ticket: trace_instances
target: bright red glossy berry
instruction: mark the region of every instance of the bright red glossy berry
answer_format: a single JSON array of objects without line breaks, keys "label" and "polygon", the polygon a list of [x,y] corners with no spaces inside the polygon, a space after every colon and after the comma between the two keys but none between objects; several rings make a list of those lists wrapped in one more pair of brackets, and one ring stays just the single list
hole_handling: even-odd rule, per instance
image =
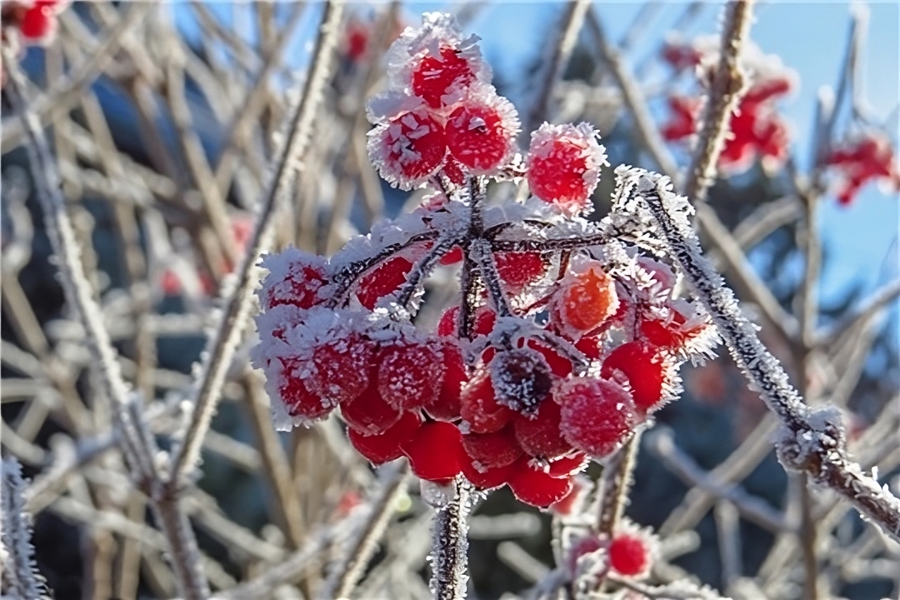
[{"label": "bright red glossy berry", "polygon": [[497,252],[494,257],[500,277],[509,292],[517,294],[543,276],[547,267],[543,259],[539,253],[529,252]]},{"label": "bright red glossy berry", "polygon": [[514,413],[508,407],[498,403],[491,380],[486,369],[475,374],[463,389],[461,396],[460,415],[467,425],[469,431],[476,433],[488,433],[500,430],[509,422]]},{"label": "bright red glossy berry", "polygon": [[530,150],[526,160],[528,172],[527,177],[532,194],[548,203],[556,204],[566,212],[577,213],[584,211],[589,207],[589,199],[599,180],[601,165],[606,164],[606,156],[603,147],[598,144],[595,130],[585,122],[579,125],[551,125],[546,123],[532,134]]},{"label": "bright red glossy berry", "polygon": [[419,478],[431,481],[445,481],[453,478],[461,472],[466,455],[462,445],[461,433],[455,425],[444,422],[437,421],[423,424],[412,438],[400,445],[403,453],[409,460],[412,470]]},{"label": "bright red glossy berry", "polygon": [[635,535],[621,534],[614,537],[608,548],[611,569],[624,576],[636,576],[646,571],[650,561],[649,550],[644,539]]},{"label": "bright red glossy berry", "polygon": [[443,46],[439,52],[440,58],[433,56],[426,56],[415,69],[412,74],[412,90],[415,95],[423,99],[431,108],[439,108],[459,99],[462,91],[474,81],[475,76],[467,60],[456,50],[448,46]]},{"label": "bright red glossy berry", "polygon": [[562,406],[561,417],[561,429],[566,440],[576,448],[594,457],[602,457],[611,454],[630,435],[638,421],[633,401],[629,393],[620,386],[610,381],[585,377],[580,377],[567,380],[558,391]]},{"label": "bright red glossy berry", "polygon": [[411,189],[436,172],[443,164],[447,146],[446,138],[443,126],[439,121],[424,110],[416,110],[396,117],[392,120],[377,127],[369,133],[368,151],[370,159],[385,180],[404,189]]},{"label": "bright red glossy berry", "polygon": [[519,123],[515,110],[510,102],[504,98],[494,95],[482,101],[474,101],[468,100],[451,114],[447,121],[446,132],[448,150],[458,162],[476,173],[488,173],[507,162],[515,150],[514,140],[519,130]]},{"label": "bright red glossy berry", "polygon": [[515,471],[517,463],[513,463],[500,467],[486,468],[481,465],[477,465],[471,460],[463,463],[463,474],[475,487],[481,490],[486,490],[496,488],[504,485]]},{"label": "bright red glossy berry", "polygon": [[493,468],[502,467],[513,463],[523,454],[522,449],[519,445],[511,425],[507,425],[503,430],[490,433],[471,433],[463,435],[462,441],[464,449],[470,458],[475,462],[477,467],[484,468]]},{"label": "bright red glossy berry", "polygon": [[403,284],[413,265],[411,261],[401,256],[396,256],[387,260],[360,279],[356,293],[358,299],[363,306],[371,310],[376,306],[378,300],[397,291]]},{"label": "bright red glossy berry", "polygon": [[341,414],[350,428],[363,435],[375,435],[383,433],[398,422],[402,415],[402,411],[398,410],[384,399],[379,392],[377,383],[373,377],[368,387],[359,396],[341,405]]},{"label": "bright red glossy berry", "polygon": [[41,39],[45,37],[51,32],[53,25],[53,15],[51,7],[38,4],[36,4],[24,12],[19,24],[19,28],[24,38],[32,40]]},{"label": "bright red glossy berry", "polygon": [[550,462],[546,470],[549,476],[559,478],[565,478],[583,471],[589,462],[589,458],[584,453],[573,453],[557,459]]},{"label": "bright red glossy berry", "polygon": [[571,491],[572,485],[571,478],[560,479],[552,477],[539,468],[532,465],[528,457],[524,457],[517,462],[513,472],[510,477],[508,483],[515,497],[521,501],[533,506],[546,508],[565,497]]},{"label": "bright red glossy berry", "polygon": [[353,429],[348,429],[348,438],[356,450],[374,464],[378,465],[398,458],[403,455],[399,446],[412,438],[422,423],[421,418],[416,412],[412,411],[404,414],[398,422],[380,434],[365,436]]},{"label": "bright red glossy berry", "polygon": [[555,402],[543,402],[538,408],[533,415],[516,414],[513,419],[516,440],[523,450],[532,457],[539,457],[551,460],[562,456],[572,451],[572,445],[563,437],[560,429],[561,415],[561,407]]},{"label": "bright red glossy berry", "polygon": [[617,371],[623,374],[629,383],[635,406],[641,411],[647,412],[657,407],[663,396],[663,387],[670,369],[665,358],[655,347],[639,342],[628,342],[614,349],[604,361],[601,371],[603,378],[613,379]]},{"label": "bright red glossy berry", "polygon": [[404,342],[385,347],[382,352],[378,373],[378,386],[380,394],[393,406],[401,410],[411,410],[434,402],[437,398],[444,375],[443,358],[438,344],[433,342]]}]

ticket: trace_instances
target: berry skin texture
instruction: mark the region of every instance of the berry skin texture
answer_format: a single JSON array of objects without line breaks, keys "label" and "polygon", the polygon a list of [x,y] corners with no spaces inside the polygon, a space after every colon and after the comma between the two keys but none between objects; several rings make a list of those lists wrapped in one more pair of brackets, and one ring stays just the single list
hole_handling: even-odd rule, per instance
[{"label": "berry skin texture", "polygon": [[463,462],[463,474],[475,487],[481,490],[485,490],[497,488],[505,484],[513,473],[516,467],[516,462],[502,467],[484,468],[480,465],[476,466],[472,460]]},{"label": "berry skin texture", "polygon": [[408,343],[403,342],[386,348],[382,351],[380,364],[378,370],[378,391],[386,401],[399,410],[411,410],[434,402],[437,398],[444,376],[443,358],[437,343]]},{"label": "berry skin texture", "polygon": [[444,97],[456,87],[466,87],[474,81],[475,76],[467,60],[456,50],[448,46],[444,46],[439,50],[440,57],[426,56],[412,73],[412,93],[421,98],[432,108],[439,108],[445,105]]},{"label": "berry skin texture", "polygon": [[286,358],[280,362],[274,361],[271,366],[279,369],[277,376],[281,379],[278,389],[280,398],[286,408],[289,415],[298,416],[310,422],[323,418],[329,414],[334,406],[322,400],[320,396],[310,392],[302,379],[294,374],[302,362]]},{"label": "berry skin texture", "polygon": [[384,432],[394,425],[400,420],[402,413],[386,401],[379,392],[376,377],[372,377],[369,386],[357,397],[341,405],[341,414],[350,428],[363,435],[376,435]]},{"label": "berry skin texture", "polygon": [[623,576],[636,577],[646,572],[650,562],[649,552],[645,542],[640,536],[621,534],[613,538],[608,549],[611,568]]},{"label": "berry skin texture", "polygon": [[514,107],[505,99],[495,95],[486,102],[467,102],[455,110],[447,120],[446,135],[449,151],[456,160],[476,174],[489,173],[508,161],[515,150],[514,139],[519,129],[519,124]]},{"label": "berry skin texture", "polygon": [[510,420],[514,413],[510,408],[498,403],[491,380],[486,370],[480,370],[463,389],[461,396],[460,412],[462,419],[468,424],[468,431],[475,433],[488,433],[498,431],[504,427]]},{"label": "berry skin texture", "polygon": [[424,110],[416,110],[399,116],[388,122],[377,127],[369,133],[368,150],[370,160],[378,169],[382,177],[389,182],[405,190],[412,189],[437,171],[444,162],[447,147],[444,129],[440,122]]},{"label": "berry skin texture", "polygon": [[453,421],[459,418],[462,388],[467,380],[467,375],[462,352],[458,344],[446,340],[442,347],[443,366],[444,370],[440,388],[437,395],[433,401],[424,405],[424,409],[434,420]]},{"label": "berry skin texture", "polygon": [[502,281],[509,292],[515,294],[519,293],[536,280],[542,277],[546,270],[546,265],[540,254],[532,252],[498,252],[494,256],[498,272]]},{"label": "berry skin texture", "polygon": [[420,427],[412,438],[401,444],[401,449],[403,453],[409,460],[412,470],[419,478],[430,481],[439,482],[449,480],[461,473],[463,466],[467,459],[462,443],[462,438],[458,428],[452,424],[438,421],[426,423]]},{"label": "berry skin texture", "polygon": [[369,384],[369,372],[375,360],[375,352],[372,344],[355,334],[332,340],[315,349],[312,362],[315,368],[307,380],[307,385],[311,391],[330,401],[334,405],[350,402],[364,392]]},{"label": "berry skin texture", "polygon": [[362,455],[375,465],[383,464],[402,456],[401,444],[412,438],[421,425],[422,420],[416,412],[406,412],[398,422],[380,434],[366,436],[353,429],[348,429],[348,438],[355,449]]},{"label": "berry skin texture", "polygon": [[554,478],[537,468],[531,465],[529,459],[523,457],[516,463],[512,474],[509,479],[508,483],[515,497],[521,501],[536,507],[546,508],[564,498],[571,490],[573,485],[571,478]]},{"label": "berry skin texture", "polygon": [[626,377],[631,388],[632,396],[636,408],[643,412],[648,412],[658,407],[663,397],[663,388],[669,369],[664,356],[651,346],[637,341],[624,344],[613,350],[605,360],[601,369],[601,376],[608,379],[613,379],[615,372],[619,371]]},{"label": "berry skin texture", "polygon": [[555,204],[566,213],[575,214],[586,212],[590,205],[589,199],[599,181],[601,165],[607,164],[605,150],[598,142],[595,130],[587,122],[576,125],[551,125],[546,123],[532,134],[529,153],[526,159],[529,186],[533,195],[548,203]]},{"label": "berry skin texture", "polygon": [[325,262],[321,257],[307,254],[291,246],[279,255],[267,255],[261,264],[271,272],[263,281],[262,288],[263,292],[261,297],[268,309],[281,305],[291,305],[307,309],[317,304],[320,288],[326,283]]},{"label": "berry skin texture", "polygon": [[559,296],[557,306],[560,321],[564,328],[576,335],[589,332],[597,328],[614,315],[619,305],[614,280],[603,271],[598,264],[590,264],[586,270],[573,276],[564,283]]},{"label": "berry skin texture", "polygon": [[572,446],[564,438],[560,430],[561,416],[561,408],[556,402],[543,402],[532,415],[516,414],[513,418],[514,431],[517,442],[528,455],[551,460],[561,457],[572,451]]},{"label": "berry skin texture", "polygon": [[513,463],[523,454],[522,449],[518,444],[512,425],[508,426],[497,432],[483,434],[473,433],[463,435],[462,441],[464,449],[477,468],[485,469],[502,467]]},{"label": "berry skin texture", "polygon": [[569,379],[557,390],[562,402],[561,419],[561,429],[566,440],[579,450],[597,458],[606,456],[614,452],[629,435],[638,421],[633,401],[629,393],[620,386],[610,381],[585,377]]},{"label": "berry skin texture", "polygon": [[374,309],[379,299],[393,293],[399,289],[406,280],[406,276],[412,268],[413,263],[405,257],[395,256],[383,263],[365,276],[360,280],[356,294],[361,304],[366,308],[370,310]]}]

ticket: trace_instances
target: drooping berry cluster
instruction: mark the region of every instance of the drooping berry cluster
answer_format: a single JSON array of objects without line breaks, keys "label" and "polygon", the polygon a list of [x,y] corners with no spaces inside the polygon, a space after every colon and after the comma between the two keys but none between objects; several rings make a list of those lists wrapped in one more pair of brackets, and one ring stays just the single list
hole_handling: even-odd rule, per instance
[{"label": "drooping berry cluster", "polygon": [[[794,73],[783,66],[777,57],[763,55],[759,48],[751,43],[745,51],[744,66],[750,85],[731,117],[729,125],[730,134],[726,141],[719,159],[719,167],[735,171],[746,170],[758,156],[767,168],[777,167],[787,159],[789,141],[788,130],[776,109],[775,102],[796,88]],[[718,61],[716,44],[710,38],[700,38],[692,44],[670,42],[663,48],[662,57],[677,72],[693,68],[698,76],[707,84],[712,81]],[[701,96],[691,96],[674,93],[668,97],[669,120],[661,126],[662,136],[670,142],[688,138],[697,132],[703,104]]]},{"label": "drooping berry cluster", "polygon": [[[614,213],[597,224],[584,219],[606,155],[590,125],[545,125],[533,134],[529,154],[516,158],[512,106],[488,86],[489,73],[472,38],[464,41],[449,15],[426,15],[422,29],[406,31],[390,50],[392,89],[373,102],[369,151],[385,178],[403,187],[431,184],[435,193],[409,214],[378,223],[368,235],[355,238],[329,259],[290,249],[262,261],[269,272],[259,293],[264,312],[256,319],[261,340],[254,353],[254,364],[265,371],[278,426],[307,425],[339,409],[354,447],[376,465],[404,455],[419,478],[444,483],[462,475],[481,490],[508,484],[519,499],[544,508],[568,495],[573,477],[590,459],[611,455],[658,407],[678,394],[677,366],[686,358],[707,355],[716,336],[705,314],[692,303],[675,297],[676,276],[664,261],[648,254],[641,234]],[[431,330],[415,324],[428,276],[437,268],[458,270],[460,294]],[[509,200],[487,203],[486,180],[511,175],[527,179],[534,196],[523,203]],[[505,107],[495,121],[486,107]],[[468,115],[456,125],[454,115]]]}]

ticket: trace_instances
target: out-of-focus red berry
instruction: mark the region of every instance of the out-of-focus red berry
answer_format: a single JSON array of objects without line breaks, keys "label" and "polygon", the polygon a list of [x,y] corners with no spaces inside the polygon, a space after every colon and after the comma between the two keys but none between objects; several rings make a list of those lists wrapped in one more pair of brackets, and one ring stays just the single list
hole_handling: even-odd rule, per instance
[{"label": "out-of-focus red berry", "polygon": [[636,535],[620,534],[613,538],[608,549],[611,569],[624,576],[636,576],[646,571],[650,561],[649,550],[644,539]]},{"label": "out-of-focus red berry", "polygon": [[19,23],[19,28],[23,37],[27,39],[34,40],[43,38],[51,32],[54,18],[51,6],[36,4],[24,12]]}]

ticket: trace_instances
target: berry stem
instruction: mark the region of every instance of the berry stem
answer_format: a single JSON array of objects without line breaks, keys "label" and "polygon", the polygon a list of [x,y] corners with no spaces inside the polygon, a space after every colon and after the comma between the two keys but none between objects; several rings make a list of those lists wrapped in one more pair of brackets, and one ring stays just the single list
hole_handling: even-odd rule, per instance
[{"label": "berry stem", "polygon": [[499,252],[549,252],[563,250],[571,250],[590,247],[608,243],[612,237],[605,233],[598,233],[591,235],[587,235],[568,238],[512,240],[491,240],[492,251]]},{"label": "berry stem", "polygon": [[460,244],[462,240],[454,237],[439,238],[434,247],[424,256],[416,262],[406,278],[406,282],[398,293],[397,303],[412,314],[412,308],[409,306],[415,294],[424,280],[428,276],[440,259],[456,245]]},{"label": "berry stem", "polygon": [[467,551],[468,547],[467,534],[468,529],[467,518],[470,507],[471,485],[467,482],[459,478],[456,484],[456,497],[436,513],[433,525],[433,547],[431,558],[432,577],[431,584],[434,600],[459,600],[466,597],[467,571]]},{"label": "berry stem", "polygon": [[603,471],[602,486],[597,524],[597,531],[611,539],[617,525],[623,514],[633,480],[633,471],[636,465],[637,451],[639,447],[642,430],[638,429],[615,455]]}]

